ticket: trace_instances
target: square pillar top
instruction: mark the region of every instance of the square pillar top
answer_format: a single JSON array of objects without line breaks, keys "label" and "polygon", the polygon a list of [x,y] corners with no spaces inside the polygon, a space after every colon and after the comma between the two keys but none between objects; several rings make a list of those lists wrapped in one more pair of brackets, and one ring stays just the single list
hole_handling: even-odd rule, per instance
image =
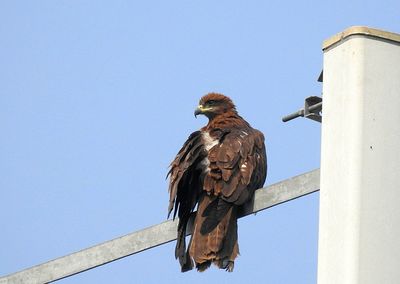
[{"label": "square pillar top", "polygon": [[322,46],[323,52],[341,43],[346,40],[350,37],[355,36],[363,36],[380,40],[384,40],[392,42],[400,45],[400,34],[385,31],[377,29],[367,27],[363,26],[352,26],[341,32],[331,37],[324,41]]}]

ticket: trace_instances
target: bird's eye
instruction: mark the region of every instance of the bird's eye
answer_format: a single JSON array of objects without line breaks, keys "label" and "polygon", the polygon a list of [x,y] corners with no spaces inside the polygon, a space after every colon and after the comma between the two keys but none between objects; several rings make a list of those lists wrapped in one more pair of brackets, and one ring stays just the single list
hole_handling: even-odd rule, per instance
[{"label": "bird's eye", "polygon": [[214,100],[210,100],[206,103],[209,105],[213,105],[217,102]]}]

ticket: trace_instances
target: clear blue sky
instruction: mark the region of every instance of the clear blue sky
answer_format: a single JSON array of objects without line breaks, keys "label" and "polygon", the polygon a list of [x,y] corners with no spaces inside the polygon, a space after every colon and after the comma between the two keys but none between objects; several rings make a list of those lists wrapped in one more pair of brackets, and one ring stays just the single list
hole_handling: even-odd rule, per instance
[{"label": "clear blue sky", "polygon": [[[0,222],[0,275],[5,275],[166,220],[168,198],[166,175],[168,165],[189,134],[206,123],[206,118],[193,118],[193,111],[200,97],[210,91],[221,92],[232,97],[239,111],[252,125],[265,133],[269,164],[267,185],[319,167],[320,124],[302,118],[284,125],[280,117],[301,108],[304,97],[321,94],[321,86],[316,80],[322,67],[321,43],[326,38],[352,25],[364,25],[396,32],[400,31],[400,1],[193,1],[0,1],[0,185],[1,191]],[[175,243],[171,243],[60,281],[66,283],[316,283],[318,216],[318,194],[312,194],[239,221],[239,241],[241,253],[231,274],[213,268],[202,274],[195,272],[181,273],[173,251]]]}]

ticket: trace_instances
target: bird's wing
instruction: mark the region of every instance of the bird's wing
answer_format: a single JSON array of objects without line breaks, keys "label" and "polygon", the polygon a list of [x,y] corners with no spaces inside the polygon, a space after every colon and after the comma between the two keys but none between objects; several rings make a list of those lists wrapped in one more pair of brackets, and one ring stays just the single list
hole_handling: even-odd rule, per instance
[{"label": "bird's wing", "polygon": [[[196,131],[191,134],[180,150],[171,164],[167,177],[170,175],[169,194],[170,195],[168,211],[168,217],[174,208],[174,219],[178,210],[181,212],[185,207],[194,207],[197,200],[194,200],[197,195],[197,191],[188,185],[201,184],[198,181],[201,172],[196,167],[197,163],[203,158],[205,154],[200,131]],[[179,212],[177,216],[181,217]]]},{"label": "bird's wing", "polygon": [[191,134],[171,164],[170,170],[167,176],[170,175],[169,195],[170,194],[168,213],[168,217],[174,209],[173,218],[175,218],[177,214],[179,218],[178,229],[177,242],[175,250],[175,257],[178,258],[182,268],[182,271],[192,270],[193,264],[188,252],[186,250],[185,235],[186,237],[186,227],[191,213],[194,209],[202,189],[201,186],[201,169],[197,166],[205,156],[200,130]]},{"label": "bird's wing", "polygon": [[262,186],[265,183],[267,162],[266,161],[266,154],[263,135],[260,131],[251,128],[243,130],[235,129],[223,136],[219,144],[210,149],[208,155],[210,171],[206,174],[204,182],[204,191],[212,192],[216,195],[221,196],[223,200],[237,205],[241,205],[248,200],[255,190]]},{"label": "bird's wing", "polygon": [[222,136],[219,143],[209,150],[208,155],[210,169],[204,178],[203,190],[212,195],[216,195],[220,197],[213,202],[204,210],[203,215],[206,218],[201,227],[201,233],[204,234],[211,232],[219,223],[233,205],[242,205],[252,198],[256,189],[260,188],[265,182],[267,166],[266,153],[263,134],[257,130],[250,128],[244,129],[234,129]]}]

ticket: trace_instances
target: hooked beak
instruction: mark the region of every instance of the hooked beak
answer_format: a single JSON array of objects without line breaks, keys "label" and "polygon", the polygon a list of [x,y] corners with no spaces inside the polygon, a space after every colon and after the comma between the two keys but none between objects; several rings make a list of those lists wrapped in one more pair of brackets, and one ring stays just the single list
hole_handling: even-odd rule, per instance
[{"label": "hooked beak", "polygon": [[203,114],[204,110],[203,106],[201,105],[200,105],[195,109],[194,114],[195,118],[197,118],[197,115]]},{"label": "hooked beak", "polygon": [[213,107],[204,107],[203,105],[199,105],[195,110],[194,114],[196,118],[198,116],[196,115],[202,114],[208,116],[207,114],[211,111],[213,111]]}]

